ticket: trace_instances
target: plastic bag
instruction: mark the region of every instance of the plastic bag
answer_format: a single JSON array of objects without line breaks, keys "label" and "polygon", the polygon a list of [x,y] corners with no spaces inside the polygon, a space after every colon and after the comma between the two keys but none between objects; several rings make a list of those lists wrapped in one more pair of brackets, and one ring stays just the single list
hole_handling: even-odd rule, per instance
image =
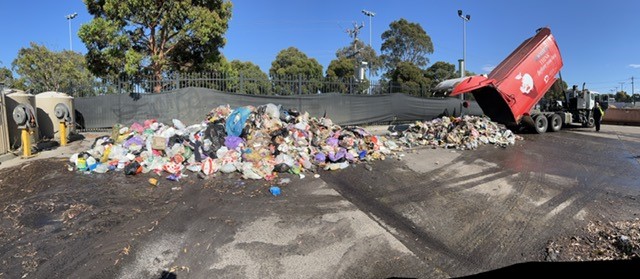
[{"label": "plastic bag", "polygon": [[227,135],[231,135],[237,137],[241,135],[245,125],[247,119],[251,113],[251,110],[247,107],[239,107],[232,112],[227,119],[226,124],[226,131]]},{"label": "plastic bag", "polygon": [[142,170],[141,166],[137,161],[133,161],[124,167],[124,171],[125,175],[134,175],[140,173]]}]

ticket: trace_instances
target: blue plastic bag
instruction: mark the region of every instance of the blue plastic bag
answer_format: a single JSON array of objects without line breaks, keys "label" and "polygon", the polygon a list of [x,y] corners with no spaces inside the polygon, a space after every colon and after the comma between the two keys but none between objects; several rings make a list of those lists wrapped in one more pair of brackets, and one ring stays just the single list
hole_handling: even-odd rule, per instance
[{"label": "blue plastic bag", "polygon": [[226,123],[225,129],[228,136],[229,135],[238,137],[241,135],[248,117],[251,113],[250,109],[246,107],[239,107],[232,112],[227,118]]}]

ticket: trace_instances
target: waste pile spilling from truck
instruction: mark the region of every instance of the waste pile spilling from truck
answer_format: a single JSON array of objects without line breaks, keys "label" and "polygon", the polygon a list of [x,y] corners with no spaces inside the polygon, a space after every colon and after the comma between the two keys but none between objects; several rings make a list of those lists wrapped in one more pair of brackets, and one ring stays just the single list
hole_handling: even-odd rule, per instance
[{"label": "waste pile spilling from truck", "polygon": [[448,92],[452,96],[468,93],[472,94],[485,115],[494,121],[516,128],[524,127],[531,128],[538,133],[559,131],[563,126],[575,123],[579,123],[586,127],[592,127],[594,123],[592,112],[595,102],[594,94],[585,89],[578,90],[576,86],[565,92],[565,101],[560,104],[539,105],[541,100],[557,79],[559,73],[563,63],[557,43],[549,28],[539,28],[533,37],[527,39],[522,43],[504,60],[487,75],[481,75],[444,81],[437,87]]}]

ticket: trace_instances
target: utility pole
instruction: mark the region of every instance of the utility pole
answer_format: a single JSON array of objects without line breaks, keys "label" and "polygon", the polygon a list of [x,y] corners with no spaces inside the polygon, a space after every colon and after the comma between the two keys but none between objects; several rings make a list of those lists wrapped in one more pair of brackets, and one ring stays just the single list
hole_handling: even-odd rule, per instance
[{"label": "utility pole", "polygon": [[634,78],[632,75],[631,80],[632,89],[631,96],[633,96],[635,94],[634,89]]},{"label": "utility pole", "polygon": [[620,92],[623,92],[625,90],[623,88],[624,82],[618,82],[621,84],[620,88]]}]

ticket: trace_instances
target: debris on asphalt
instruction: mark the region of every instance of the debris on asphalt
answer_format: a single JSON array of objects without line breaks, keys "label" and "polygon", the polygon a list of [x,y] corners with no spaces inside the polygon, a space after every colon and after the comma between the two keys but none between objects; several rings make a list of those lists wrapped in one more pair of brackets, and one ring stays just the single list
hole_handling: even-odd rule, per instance
[{"label": "debris on asphalt", "polygon": [[640,219],[633,220],[621,221],[607,223],[599,222],[590,222],[584,230],[583,235],[572,236],[555,239],[548,242],[545,253],[545,261],[590,261],[619,260],[640,259]]},{"label": "debris on asphalt", "polygon": [[[427,145],[459,149],[475,149],[481,144],[494,144],[502,146],[513,144],[518,137],[509,130],[485,117],[466,116],[460,117],[444,117],[425,122],[417,122],[396,137],[373,135],[361,127],[355,126],[342,127],[333,123],[331,119],[310,117],[308,113],[281,107],[270,103],[258,107],[246,106],[233,109],[228,105],[216,107],[208,113],[202,122],[189,126],[174,118],[169,125],[151,119],[146,120],[142,123],[136,122],[130,126],[114,125],[110,135],[98,137],[89,150],[74,154],[69,159],[75,166],[76,170],[87,173],[104,173],[110,171],[122,171],[127,175],[154,173],[171,181],[178,181],[189,172],[197,173],[198,177],[205,179],[221,174],[240,173],[244,179],[263,179],[271,182],[280,173],[289,173],[304,178],[306,172],[316,173],[319,169],[328,170],[342,170],[355,163],[382,160],[392,156],[400,160],[405,154],[399,153],[408,147]],[[367,170],[371,171],[371,166],[366,165]]]},{"label": "debris on asphalt", "polygon": [[279,196],[281,193],[281,189],[277,186],[274,186],[270,187],[270,193],[274,196]]},{"label": "debris on asphalt", "polygon": [[437,118],[430,121],[417,122],[410,126],[399,134],[398,142],[410,147],[418,145],[466,150],[477,149],[480,145],[493,144],[502,147],[514,145],[516,140],[522,140],[521,136],[516,135],[504,125],[492,121],[487,117],[465,115],[461,117],[447,117]]}]

